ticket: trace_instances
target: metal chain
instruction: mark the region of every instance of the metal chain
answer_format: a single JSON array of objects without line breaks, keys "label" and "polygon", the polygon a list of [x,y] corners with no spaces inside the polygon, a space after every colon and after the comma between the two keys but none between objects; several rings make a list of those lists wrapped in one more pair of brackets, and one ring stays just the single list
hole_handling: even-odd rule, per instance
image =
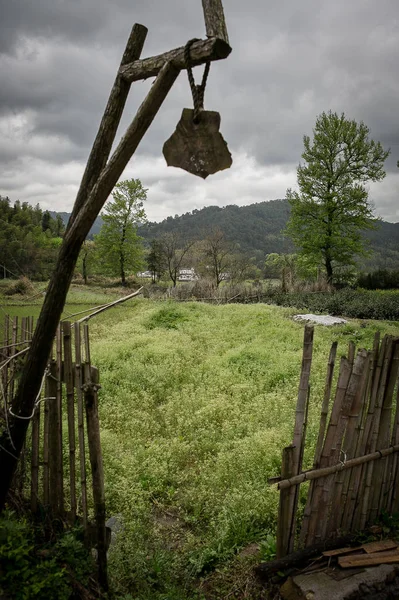
[{"label": "metal chain", "polygon": [[204,107],[204,97],[205,89],[210,69],[210,61],[206,62],[201,85],[196,85],[195,82],[192,70],[192,66],[190,54],[190,48],[192,44],[198,40],[198,38],[193,38],[187,42],[184,51],[184,58],[190,86],[192,94],[194,106],[194,115],[193,119],[196,124],[200,122],[200,115],[201,111]]}]

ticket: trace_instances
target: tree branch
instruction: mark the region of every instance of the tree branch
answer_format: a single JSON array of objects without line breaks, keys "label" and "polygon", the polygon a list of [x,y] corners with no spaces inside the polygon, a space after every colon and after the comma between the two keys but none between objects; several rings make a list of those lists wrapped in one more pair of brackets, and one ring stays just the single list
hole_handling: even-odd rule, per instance
[{"label": "tree branch", "polygon": [[[155,76],[159,73],[163,66],[168,62],[172,63],[173,67],[180,70],[185,69],[184,50],[184,46],[153,57],[135,61],[120,68],[119,73],[124,80],[129,83]],[[201,65],[209,61],[221,60],[227,57],[231,52],[231,48],[227,42],[222,39],[213,38],[206,40],[201,40],[194,42],[190,48],[190,57],[193,66]]]}]

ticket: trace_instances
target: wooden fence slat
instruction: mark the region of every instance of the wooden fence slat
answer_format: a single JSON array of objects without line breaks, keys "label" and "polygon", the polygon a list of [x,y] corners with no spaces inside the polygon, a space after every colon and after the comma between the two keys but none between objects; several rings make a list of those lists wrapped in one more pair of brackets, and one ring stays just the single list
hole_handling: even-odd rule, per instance
[{"label": "wooden fence slat", "polygon": [[[331,414],[320,461],[320,468],[330,466],[330,459],[335,441],[336,432],[340,417],[341,407],[345,397],[346,389],[348,385],[351,371],[351,365],[345,357],[341,357],[340,368],[335,396]],[[318,514],[326,514],[328,494],[328,489],[324,480],[319,480],[315,487],[309,523],[308,543],[313,543],[321,539],[321,533],[324,525],[319,518]]]},{"label": "wooden fence slat", "polygon": [[[386,340],[386,344],[381,369],[381,374],[378,383],[378,387],[376,391],[376,396],[373,420],[371,425],[368,440],[370,452],[374,452],[377,447],[377,442],[383,401],[389,373],[392,356],[393,343],[392,342],[392,336],[385,336],[383,342]],[[372,503],[373,499],[372,488],[372,483],[374,467],[374,462],[367,465],[360,523],[361,528],[364,529],[368,521],[376,516],[378,511],[378,507],[373,507]],[[379,366],[381,363],[379,359]]]},{"label": "wooden fence slat", "polygon": [[[292,516],[291,490],[289,487],[288,489],[280,491],[276,543],[276,557],[281,558],[290,553],[290,544]],[[291,445],[283,449],[282,462],[281,477],[285,479],[290,478],[294,475],[294,455],[295,447]]]},{"label": "wooden fence slat", "polygon": [[[356,398],[350,413],[348,426],[345,435],[345,445],[348,449],[347,458],[351,459],[360,456],[359,449],[363,435],[364,423],[368,400],[368,393],[371,382],[372,370],[371,372],[372,353],[368,351],[366,362],[360,384],[356,394]],[[336,523],[344,531],[351,531],[355,505],[360,481],[361,471],[361,467],[355,467],[345,473],[344,483],[342,492],[344,508],[341,512],[340,524]]]},{"label": "wooden fence slat", "polygon": [[[352,441],[363,393],[363,385],[364,373],[367,377],[367,366],[368,356],[366,350],[360,350],[353,362],[348,361],[352,367],[352,371],[343,402],[342,402],[339,420],[336,431],[335,441],[335,445],[330,455],[330,463],[345,462],[352,457],[350,445]],[[331,486],[326,495],[326,500],[327,510],[323,522],[322,535],[323,537],[335,531],[340,524],[341,518],[341,510],[345,508],[346,497],[343,493],[344,489],[344,474],[341,470],[331,480]],[[348,427],[349,428],[348,437],[346,435]],[[344,439],[346,436],[346,443],[344,446]]]},{"label": "wooden fence slat", "polygon": [[83,527],[87,529],[88,520],[87,497],[87,480],[85,456],[84,418],[84,411],[83,392],[82,388],[83,384],[83,372],[81,348],[82,339],[81,341],[80,323],[75,322],[74,326],[75,336],[75,384],[77,397],[78,419],[78,433],[79,451],[80,473],[82,500],[82,507]]},{"label": "wooden fence slat", "polygon": [[[44,413],[43,436],[43,502],[46,507],[49,505],[49,406],[48,402],[44,402]],[[45,386],[45,395],[47,398],[50,394],[49,385],[49,381],[46,377]]]},{"label": "wooden fence slat", "polygon": [[86,361],[84,369],[84,383],[83,387],[86,413],[87,433],[88,437],[89,455],[91,465],[93,494],[97,532],[98,577],[101,588],[104,590],[108,590],[106,539],[105,514],[105,498],[103,464],[100,437],[100,431],[98,411],[98,397],[97,392],[99,388],[98,380],[93,380],[98,371],[91,370],[90,357],[90,351],[88,327],[87,323],[84,323],[84,336],[86,351]]},{"label": "wooden fence slat", "polygon": [[[389,371],[387,384],[382,402],[382,406],[379,429],[377,439],[377,448],[386,447],[390,443],[391,435],[392,407],[393,405],[392,400],[399,370],[399,340],[394,339],[393,342],[392,356]],[[381,510],[386,508],[388,498],[390,473],[388,474],[392,463],[390,459],[386,458],[382,458],[374,467],[373,482],[374,487],[372,504],[374,512],[371,518],[381,513]]]},{"label": "wooden fence slat", "polygon": [[31,511],[35,514],[38,508],[39,492],[39,461],[40,439],[40,405],[38,405],[32,420],[32,443],[31,466]]},{"label": "wooden fence slat", "polygon": [[76,498],[76,475],[75,421],[74,398],[74,378],[72,356],[71,323],[65,320],[62,327],[63,335],[64,361],[64,378],[66,390],[67,404],[68,426],[69,456],[69,472],[70,494],[71,522],[73,523],[76,518],[77,503]]},{"label": "wooden fence slat", "polygon": [[[327,421],[329,404],[331,396],[332,382],[333,377],[338,343],[334,341],[331,347],[328,361],[323,401],[321,409],[320,424],[313,465],[314,470],[319,467]],[[312,481],[309,486],[308,495],[301,527],[299,542],[301,546],[305,546],[307,539],[309,522],[311,511],[312,499],[314,491],[314,482]]]},{"label": "wooden fence slat", "polygon": [[57,394],[58,380],[58,372],[56,360],[51,360],[49,368],[47,388],[49,396],[47,402],[49,409],[49,494],[50,506],[54,515],[62,515],[62,508],[63,486],[59,479],[60,461],[62,464],[62,449],[60,453],[59,434],[59,421],[61,417],[58,410]]}]

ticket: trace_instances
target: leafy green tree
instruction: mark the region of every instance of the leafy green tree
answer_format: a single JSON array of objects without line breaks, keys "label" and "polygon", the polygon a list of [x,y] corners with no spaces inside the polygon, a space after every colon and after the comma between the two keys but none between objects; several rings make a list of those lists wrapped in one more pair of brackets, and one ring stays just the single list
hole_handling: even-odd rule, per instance
[{"label": "leafy green tree", "polygon": [[385,177],[384,163],[390,152],[384,150],[380,143],[369,139],[369,129],[364,123],[346,119],[344,114],[340,115],[330,112],[322,114],[317,118],[312,141],[309,136],[304,136],[304,151],[302,155],[305,163],[297,168],[299,192],[288,190],[287,194],[291,207],[291,216],[286,230],[303,255],[310,257],[315,265],[324,265],[328,283],[333,283],[335,269],[341,266],[355,264],[355,255],[366,253],[363,230],[374,228],[373,210],[368,198],[366,183],[380,181]]},{"label": "leafy green tree", "polygon": [[138,226],[147,220],[143,204],[147,196],[147,190],[143,188],[141,181],[137,179],[121,181],[116,185],[112,194],[113,200],[108,202],[102,215],[103,223],[99,234],[95,238],[99,259],[103,272],[112,275],[119,274],[122,285],[126,285],[126,273],[141,270],[143,263],[143,252],[142,239],[138,234]]}]

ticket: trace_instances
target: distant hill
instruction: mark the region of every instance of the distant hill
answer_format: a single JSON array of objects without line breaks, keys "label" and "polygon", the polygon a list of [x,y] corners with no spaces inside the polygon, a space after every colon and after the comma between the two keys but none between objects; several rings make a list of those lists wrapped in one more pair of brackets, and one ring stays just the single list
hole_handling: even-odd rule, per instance
[{"label": "distant hill", "polygon": [[[98,234],[101,228],[103,221],[101,216],[98,216],[95,221],[94,225],[91,229],[88,237],[92,239],[93,235]],[[71,213],[63,212],[61,212],[49,211],[50,215],[54,218],[56,214],[60,215],[66,227]]]},{"label": "distant hill", "polygon": [[[242,252],[255,258],[257,265],[262,266],[266,255],[273,252],[280,253],[288,253],[296,251],[290,239],[283,234],[290,214],[290,206],[286,199],[261,202],[245,206],[229,205],[225,207],[210,206],[174,217],[169,217],[159,223],[151,222],[140,227],[140,235],[148,242],[170,232],[178,231],[188,238],[193,239],[202,239],[213,226],[221,229],[229,240],[238,244]],[[361,259],[361,267],[368,270],[379,268],[399,269],[399,223],[389,223],[381,220],[379,230],[366,232],[365,236],[370,242],[373,255],[367,259]],[[98,217],[89,235],[98,233],[102,224],[102,218]],[[59,213],[66,224],[70,213]]]},{"label": "distant hill", "polygon": [[[223,208],[211,206],[175,217],[169,217],[159,223],[149,223],[140,228],[140,234],[147,240],[155,239],[166,233],[176,231],[182,232],[188,238],[202,238],[211,227],[219,227],[225,234],[228,239],[238,244],[242,251],[254,257],[259,265],[263,264],[265,255],[272,252],[283,253],[288,253],[296,251],[290,239],[283,235],[290,213],[290,207],[287,199],[262,202],[245,206],[229,205]],[[378,230],[366,232],[365,236],[370,242],[373,251],[373,256],[367,259],[361,259],[361,266],[366,269],[383,268],[392,268],[399,269],[399,223],[390,223],[381,221]]]}]

